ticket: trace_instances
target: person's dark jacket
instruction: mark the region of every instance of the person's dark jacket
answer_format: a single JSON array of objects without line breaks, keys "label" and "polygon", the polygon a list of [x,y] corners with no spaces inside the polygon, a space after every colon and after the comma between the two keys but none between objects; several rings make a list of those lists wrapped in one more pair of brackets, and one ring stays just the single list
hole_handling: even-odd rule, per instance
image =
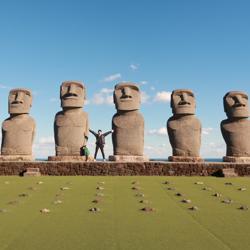
[{"label": "person's dark jacket", "polygon": [[104,146],[105,142],[105,137],[109,134],[113,132],[111,131],[109,131],[100,135],[92,130],[88,130],[96,137],[96,145],[100,146]]}]

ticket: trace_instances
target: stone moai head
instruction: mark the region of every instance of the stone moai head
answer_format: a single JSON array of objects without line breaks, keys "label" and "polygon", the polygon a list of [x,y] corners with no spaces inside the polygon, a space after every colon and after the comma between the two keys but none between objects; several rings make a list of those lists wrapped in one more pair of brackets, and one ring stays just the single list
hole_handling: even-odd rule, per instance
[{"label": "stone moai head", "polygon": [[113,97],[115,106],[116,106],[116,109],[122,111],[127,111],[138,110],[140,107],[141,101],[141,97],[139,88],[136,84],[128,82],[129,83],[120,83],[115,86]]},{"label": "stone moai head", "polygon": [[178,90],[174,90],[171,95],[171,106],[173,114],[184,114],[182,115],[191,114],[195,114],[195,110],[196,106],[194,94],[191,90],[185,89],[176,89]]},{"label": "stone moai head", "polygon": [[224,110],[229,118],[245,118],[249,117],[248,100],[248,96],[246,93],[239,91],[231,91],[226,94],[223,99],[224,103]]},{"label": "stone moai head", "polygon": [[17,89],[13,89],[9,92],[8,103],[8,110],[9,114],[25,114],[29,113],[30,109],[32,105],[32,98],[31,91],[26,89],[18,88]]},{"label": "stone moai head", "polygon": [[60,91],[61,107],[64,108],[71,108],[69,107],[75,108],[79,108],[83,107],[85,99],[86,99],[86,90],[84,85],[82,84],[84,83],[73,81],[66,81],[61,84]]}]

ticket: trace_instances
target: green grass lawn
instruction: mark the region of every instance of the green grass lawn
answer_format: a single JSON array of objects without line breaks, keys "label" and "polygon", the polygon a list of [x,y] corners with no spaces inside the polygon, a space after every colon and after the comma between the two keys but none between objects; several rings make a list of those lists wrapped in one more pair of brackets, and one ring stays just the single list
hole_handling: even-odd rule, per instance
[{"label": "green grass lawn", "polygon": [[[80,250],[105,249],[109,250],[116,249],[142,250],[152,249],[156,250],[167,249],[200,249],[221,249],[250,249],[250,210],[239,210],[242,205],[250,207],[250,178],[236,178],[228,179],[208,177],[79,177],[28,177],[24,178],[18,177],[0,177],[0,250],[59,249]],[[97,198],[96,193],[103,193],[104,195],[99,203],[95,204],[91,202]],[[152,212],[146,212],[139,210],[144,207],[150,207],[156,210]],[[100,208],[100,212],[94,213],[88,210],[94,207]],[[45,207],[51,212],[46,214],[39,211]],[[230,199],[234,201],[230,204],[226,204],[221,201]],[[190,199],[192,203],[182,203],[182,199]],[[214,197],[213,193],[220,193],[222,197]],[[196,206],[198,210],[189,210],[191,206]],[[103,186],[104,190],[97,190],[97,186]],[[132,190],[133,185],[141,189],[139,190]],[[148,204],[139,203],[142,200],[147,200]],[[144,194],[144,197],[138,197],[137,194]],[[63,202],[60,204],[54,204],[59,200]],[[233,185],[224,185],[230,181]],[[244,192],[238,189],[245,187]],[[70,189],[62,190],[63,186]],[[204,184],[194,184],[198,181]],[[137,181],[136,186],[131,183]],[[167,180],[170,184],[163,184]],[[175,195],[181,193],[182,197]]]}]

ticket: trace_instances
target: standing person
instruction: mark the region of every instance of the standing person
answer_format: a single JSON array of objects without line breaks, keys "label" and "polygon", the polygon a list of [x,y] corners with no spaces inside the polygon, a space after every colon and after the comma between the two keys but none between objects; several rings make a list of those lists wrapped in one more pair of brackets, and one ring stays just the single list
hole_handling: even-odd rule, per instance
[{"label": "standing person", "polygon": [[105,159],[104,149],[105,141],[105,137],[111,133],[113,133],[113,130],[109,131],[105,133],[102,133],[102,129],[101,131],[99,128],[98,133],[97,133],[90,129],[89,131],[96,137],[96,147],[95,152],[94,159],[96,159],[98,151],[100,148],[102,155],[104,161]]}]

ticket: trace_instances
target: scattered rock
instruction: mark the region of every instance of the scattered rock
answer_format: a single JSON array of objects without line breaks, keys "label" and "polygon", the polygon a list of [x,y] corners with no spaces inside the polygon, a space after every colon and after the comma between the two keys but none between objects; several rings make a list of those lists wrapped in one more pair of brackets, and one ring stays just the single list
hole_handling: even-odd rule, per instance
[{"label": "scattered rock", "polygon": [[240,191],[244,191],[248,190],[244,187],[237,189]]},{"label": "scattered rock", "polygon": [[178,193],[175,194],[175,195],[180,197],[184,195],[183,194],[178,192]]},{"label": "scattered rock", "polygon": [[146,196],[142,193],[137,193],[136,196],[139,197],[144,197]]},{"label": "scattered rock", "polygon": [[135,186],[131,188],[133,189],[131,190],[140,190],[142,188]]},{"label": "scattered rock", "polygon": [[71,189],[68,187],[61,187],[60,189],[63,191]]},{"label": "scattered rock", "polygon": [[15,205],[19,203],[19,201],[17,200],[12,200],[14,201],[10,201],[6,204],[11,205]]},{"label": "scattered rock", "polygon": [[98,181],[98,185],[105,185],[105,182],[103,181],[99,182]]},{"label": "scattered rock", "polygon": [[245,211],[249,209],[248,206],[244,205],[241,206],[237,209],[244,210]]},{"label": "scattered rock", "polygon": [[60,200],[56,200],[53,202],[55,205],[62,204],[62,201]]},{"label": "scattered rock", "polygon": [[135,185],[139,185],[139,182],[137,181],[133,181],[132,184]]},{"label": "scattered rock", "polygon": [[100,190],[104,190],[104,187],[99,186],[95,189]]},{"label": "scattered rock", "polygon": [[165,181],[163,184],[167,185],[171,183],[169,181]]},{"label": "scattered rock", "polygon": [[226,199],[222,201],[222,203],[229,204],[233,203],[233,200],[230,199]]},{"label": "scattered rock", "polygon": [[144,204],[148,204],[150,202],[147,200],[140,200],[139,202]]},{"label": "scattered rock", "polygon": [[205,187],[201,190],[207,191],[211,191],[213,189],[209,187]]},{"label": "scattered rock", "polygon": [[3,183],[7,185],[11,183],[9,181],[5,181],[5,182]]},{"label": "scattered rock", "polygon": [[154,212],[155,210],[155,208],[147,207],[145,207],[141,209],[141,211],[148,212]]},{"label": "scattered rock", "polygon": [[28,197],[30,195],[26,193],[22,193],[17,196],[22,197]]},{"label": "scattered rock", "polygon": [[92,207],[94,208],[90,208],[89,211],[92,212],[100,212],[100,208]]},{"label": "scattered rock", "polygon": [[214,193],[213,196],[217,197],[221,197],[223,195],[219,193]]},{"label": "scattered rock", "polygon": [[195,182],[196,185],[203,185],[204,183],[200,181]]},{"label": "scattered rock", "polygon": [[35,191],[37,189],[34,187],[28,187],[28,190]]},{"label": "scattered rock", "polygon": [[174,187],[168,187],[167,190],[176,190],[176,188]]},{"label": "scattered rock", "polygon": [[226,182],[225,185],[233,185],[232,182]]},{"label": "scattered rock", "polygon": [[184,199],[180,202],[185,203],[191,203],[191,200],[189,199]]},{"label": "scattered rock", "polygon": [[0,213],[6,213],[7,211],[7,209],[0,209]]},{"label": "scattered rock", "polygon": [[93,203],[97,203],[101,202],[101,199],[95,199],[91,202]]},{"label": "scattered rock", "polygon": [[44,182],[40,181],[36,183],[39,185],[44,184],[42,183]]},{"label": "scattered rock", "polygon": [[97,193],[96,196],[103,197],[105,195],[102,193]]},{"label": "scattered rock", "polygon": [[44,208],[40,210],[40,212],[46,214],[50,213],[50,210],[46,208]]},{"label": "scattered rock", "polygon": [[193,206],[188,209],[194,211],[200,210],[199,209],[197,206]]}]

